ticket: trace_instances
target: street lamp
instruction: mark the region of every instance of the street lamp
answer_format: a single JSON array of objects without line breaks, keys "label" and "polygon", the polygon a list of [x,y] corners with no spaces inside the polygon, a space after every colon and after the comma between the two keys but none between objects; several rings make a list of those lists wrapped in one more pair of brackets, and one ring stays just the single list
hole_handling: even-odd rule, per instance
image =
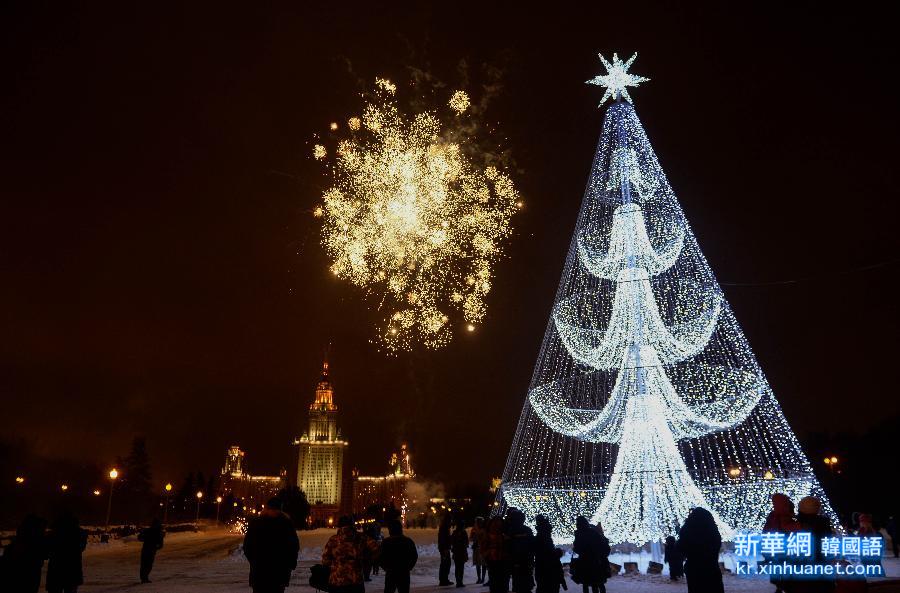
[{"label": "street lamp", "polygon": [[111,512],[112,499],[115,481],[118,477],[118,473],[117,469],[113,468],[109,473],[110,483],[110,489],[108,501],[108,505],[106,517],[106,530],[108,533],[109,529]]},{"label": "street lamp", "polygon": [[201,500],[203,496],[203,492],[199,490],[196,494],[197,501],[197,505],[196,522],[199,522],[200,514],[200,506]]},{"label": "street lamp", "polygon": [[168,482],[165,486],[165,502],[163,522],[164,525],[167,524],[167,516],[169,504],[169,497],[172,490],[172,484]]},{"label": "street lamp", "polygon": [[838,463],[838,457],[834,456],[824,458],[824,463],[828,466],[830,470],[832,475],[834,475],[835,467]]},{"label": "street lamp", "polygon": [[15,482],[18,484],[22,484],[25,482],[25,478],[22,476],[18,476],[15,478]]},{"label": "street lamp", "polygon": [[222,500],[223,500],[221,496],[217,496],[216,499],[216,525],[220,524],[219,523],[219,519],[220,507]]}]

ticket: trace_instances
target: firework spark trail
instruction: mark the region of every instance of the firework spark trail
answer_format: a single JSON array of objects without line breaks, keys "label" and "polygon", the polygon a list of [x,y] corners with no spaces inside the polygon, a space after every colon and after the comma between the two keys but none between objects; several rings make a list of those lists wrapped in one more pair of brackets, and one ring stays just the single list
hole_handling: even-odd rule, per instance
[{"label": "firework spark trail", "polygon": [[[314,212],[323,219],[322,242],[332,262],[330,271],[364,290],[378,300],[378,310],[388,313],[379,326],[379,341],[387,351],[411,350],[417,343],[434,349],[446,345],[460,326],[472,331],[486,316],[486,295],[491,291],[492,267],[502,253],[503,243],[511,233],[510,220],[520,203],[517,191],[510,177],[493,166],[479,167],[478,151],[464,141],[451,141],[437,111],[406,115],[396,106],[396,86],[386,79],[376,79],[376,98],[366,104],[362,116],[348,119],[347,133],[332,151],[317,146],[314,156],[319,160],[332,153],[330,167],[333,183]],[[447,103],[455,118],[461,116],[469,106],[469,97],[458,90]]]}]

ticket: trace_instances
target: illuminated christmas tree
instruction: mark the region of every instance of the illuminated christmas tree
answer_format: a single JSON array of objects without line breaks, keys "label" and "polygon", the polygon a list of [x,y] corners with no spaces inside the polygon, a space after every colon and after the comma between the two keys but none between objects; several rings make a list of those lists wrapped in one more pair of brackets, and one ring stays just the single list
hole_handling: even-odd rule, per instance
[{"label": "illuminated christmas tree", "polygon": [[531,521],[538,512],[549,516],[559,541],[571,539],[578,514],[600,523],[613,544],[657,542],[674,533],[692,507],[702,506],[712,511],[725,540],[738,528],[761,528],[774,492],[784,492],[795,500],[811,494],[822,497],[827,513],[834,515],[692,232],[632,106],[626,87],[648,80],[627,72],[635,57],[623,63],[615,54],[611,63],[600,57],[608,73],[588,82],[607,87],[601,104],[611,97],[597,151],[548,326],[504,474],[500,495],[504,505],[522,508]]}]

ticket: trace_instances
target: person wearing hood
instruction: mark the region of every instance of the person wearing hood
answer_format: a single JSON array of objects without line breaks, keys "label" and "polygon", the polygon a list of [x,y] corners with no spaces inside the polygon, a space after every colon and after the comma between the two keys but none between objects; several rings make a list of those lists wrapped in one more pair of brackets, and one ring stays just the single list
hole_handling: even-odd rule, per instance
[{"label": "person wearing hood", "polygon": [[48,555],[49,559],[46,583],[46,590],[50,593],[76,593],[79,586],[83,584],[83,576],[82,555],[87,543],[87,532],[81,528],[76,517],[70,513],[66,512],[56,519],[51,527]]},{"label": "person wearing hood", "polygon": [[[763,531],[768,532],[772,532],[789,533],[798,531],[800,526],[795,517],[794,510],[794,504],[787,495],[780,493],[776,493],[772,495],[772,509],[765,520]],[[775,593],[781,593],[785,588],[785,580],[783,576],[772,574],[769,579],[772,584],[776,587]],[[772,562],[773,558],[767,557],[765,562]]]},{"label": "person wearing hood", "polygon": [[34,514],[28,514],[17,529],[16,534],[11,543],[3,549],[3,554],[0,558],[0,590],[21,593],[35,593],[39,590],[43,565],[47,555],[46,521]]},{"label": "person wearing hood", "polygon": [[576,518],[576,528],[574,536],[572,551],[578,556],[575,562],[578,581],[582,584],[583,593],[605,593],[605,583],[610,575],[609,562],[610,546],[608,540],[602,532],[602,527],[592,526],[583,515]]},{"label": "person wearing hood", "polygon": [[535,518],[536,535],[535,556],[535,571],[536,593],[558,593],[561,586],[567,589],[560,557],[560,550],[555,547],[552,538],[552,526],[546,516],[538,514]]},{"label": "person wearing hood", "polygon": [[530,593],[535,585],[533,573],[534,569],[534,561],[535,543],[533,531],[525,524],[526,516],[520,509],[512,508],[507,512],[507,533],[509,545],[510,571],[512,582],[512,591],[516,593]]},{"label": "person wearing hood", "polygon": [[[798,507],[797,519],[798,531],[811,532],[817,544],[824,537],[834,535],[828,518],[820,514],[821,508],[821,501],[817,497],[811,496],[807,496],[800,500]],[[814,556],[818,562],[824,559],[820,545],[814,545]]]},{"label": "person wearing hood", "polygon": [[299,538],[291,520],[282,510],[281,499],[274,498],[268,501],[264,510],[249,525],[243,542],[243,552],[250,564],[250,584],[254,593],[282,593],[289,584],[292,572],[296,568],[299,549]]},{"label": "person wearing hood", "polygon": [[[813,556],[807,561],[810,563],[823,564],[828,562],[820,546],[821,538],[832,536],[833,532],[829,519],[821,514],[821,500],[814,496],[807,496],[800,500],[797,509],[798,531],[812,533],[813,539]],[[792,581],[790,589],[790,593],[822,593],[833,591],[835,587],[835,581],[830,577],[824,577],[814,580]]]},{"label": "person wearing hood", "polygon": [[799,527],[794,512],[794,504],[787,495],[780,493],[776,493],[771,496],[772,505],[772,509],[769,513],[764,524],[763,530],[767,532],[780,532],[785,533],[797,531]]},{"label": "person wearing hood", "polygon": [[686,576],[688,593],[724,593],[721,571],[719,567],[718,560],[722,542],[721,536],[711,513],[703,508],[695,507],[688,515],[680,531],[676,545],[685,559],[684,571]]}]

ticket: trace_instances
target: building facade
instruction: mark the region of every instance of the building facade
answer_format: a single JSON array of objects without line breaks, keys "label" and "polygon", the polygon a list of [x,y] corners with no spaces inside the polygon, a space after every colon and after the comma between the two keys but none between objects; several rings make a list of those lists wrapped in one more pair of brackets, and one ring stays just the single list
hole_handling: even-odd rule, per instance
[{"label": "building facade", "polygon": [[259,510],[271,498],[278,494],[280,490],[286,486],[286,473],[283,469],[280,476],[250,475],[247,471],[245,461],[245,453],[238,445],[231,445],[226,452],[224,467],[221,471],[221,489],[220,494],[224,497],[232,497],[245,510]]},{"label": "building facade", "polygon": [[349,443],[343,439],[337,426],[337,415],[338,409],[333,399],[333,387],[329,377],[328,361],[324,361],[322,374],[316,388],[314,401],[309,405],[308,422],[308,430],[293,442],[298,448],[297,485],[305,494],[311,506],[310,520],[314,524],[332,524],[341,510],[344,461],[344,455]]},{"label": "building facade", "polygon": [[364,516],[370,513],[373,507],[381,507],[386,510],[390,505],[398,512],[404,521],[411,506],[416,506],[419,501],[412,500],[409,487],[415,477],[415,473],[412,467],[410,455],[406,444],[403,444],[399,453],[393,453],[390,460],[388,474],[379,476],[363,476],[354,471],[353,482],[353,512],[358,516]]}]

